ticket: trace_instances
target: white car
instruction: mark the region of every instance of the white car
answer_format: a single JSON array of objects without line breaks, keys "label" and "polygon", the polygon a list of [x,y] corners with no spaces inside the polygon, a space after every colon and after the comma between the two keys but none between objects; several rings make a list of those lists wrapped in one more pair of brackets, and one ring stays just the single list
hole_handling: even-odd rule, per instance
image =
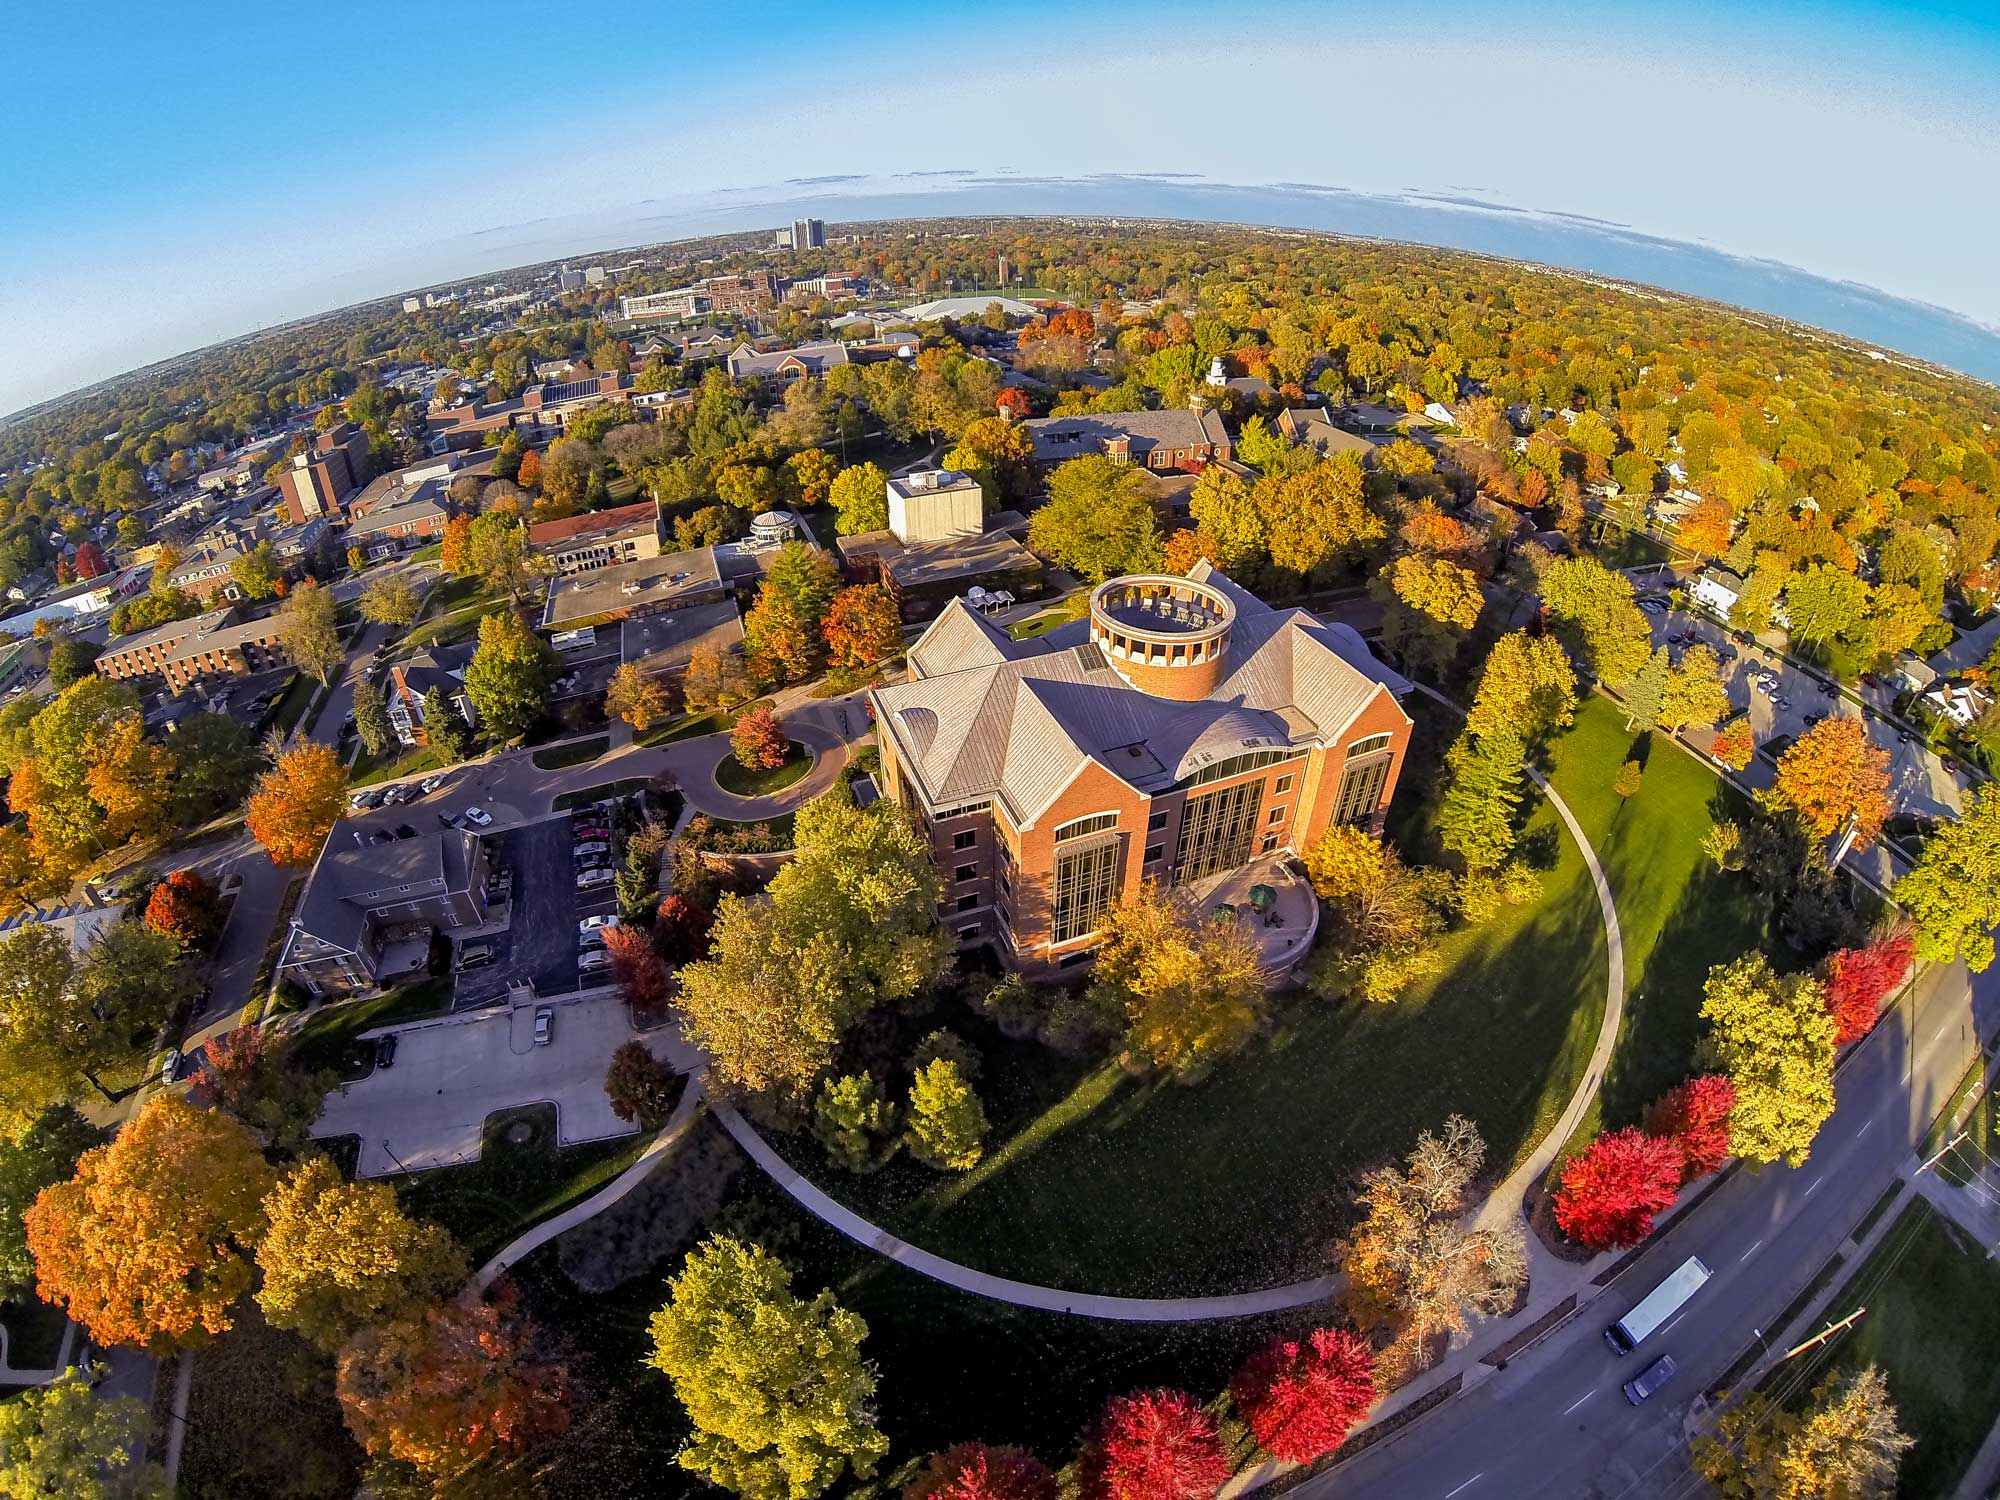
[{"label": "white car", "polygon": [[577,890],[589,890],[611,883],[615,877],[614,872],[607,868],[585,869],[577,875],[576,884]]},{"label": "white car", "polygon": [[466,809],[462,816],[464,821],[476,827],[484,828],[490,825],[493,821],[492,815],[482,808],[477,806],[473,806]]},{"label": "white car", "polygon": [[601,948],[585,952],[578,958],[579,971],[593,971],[610,966],[611,960],[609,953]]},{"label": "white car", "polygon": [[420,790],[426,795],[435,791],[449,779],[445,774],[438,774],[426,778],[420,782]]},{"label": "white car", "polygon": [[615,914],[600,914],[581,919],[578,924],[579,933],[588,933],[599,929],[620,926],[620,918]]},{"label": "white car", "polygon": [[605,935],[606,929],[599,928],[579,934],[578,942],[579,952],[591,952],[603,950],[607,947]]},{"label": "white car", "polygon": [[182,1059],[182,1052],[177,1048],[170,1048],[165,1056],[159,1078],[160,1084],[164,1086],[173,1082]]},{"label": "white car", "polygon": [[573,846],[573,854],[580,859],[609,854],[609,845],[607,841],[598,840],[580,843]]}]

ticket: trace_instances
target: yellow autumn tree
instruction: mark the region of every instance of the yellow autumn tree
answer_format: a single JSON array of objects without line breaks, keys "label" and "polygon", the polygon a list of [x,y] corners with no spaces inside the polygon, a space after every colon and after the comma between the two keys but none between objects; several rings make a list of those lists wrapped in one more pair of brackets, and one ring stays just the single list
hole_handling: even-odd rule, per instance
[{"label": "yellow autumn tree", "polygon": [[1132,1061],[1187,1080],[1243,1044],[1262,1018],[1264,995],[1254,940],[1231,920],[1201,921],[1184,905],[1149,882],[1107,916],[1107,934],[1098,952],[1091,993],[1095,1002],[1123,1017],[1126,1027],[1126,1053]]},{"label": "yellow autumn tree", "polygon": [[1889,754],[1871,741],[1861,719],[1839,715],[1823,720],[1790,746],[1779,760],[1772,795],[1777,804],[1795,813],[1803,827],[1816,838],[1830,838],[1852,818],[1860,848],[1870,845],[1889,814]]},{"label": "yellow autumn tree", "polygon": [[308,740],[281,754],[274,766],[261,777],[247,804],[246,820],[249,830],[276,865],[297,865],[310,861],[343,811],[348,775],[331,747]]},{"label": "yellow autumn tree", "polygon": [[1395,594],[1404,604],[1444,624],[1467,630],[1476,624],[1484,600],[1476,573],[1444,558],[1428,558],[1411,554],[1397,558],[1390,569],[1390,584]]},{"label": "yellow autumn tree", "polygon": [[1522,630],[1500,637],[1488,655],[1465,727],[1476,739],[1509,734],[1530,745],[1553,730],[1567,725],[1573,717],[1577,690],[1576,675],[1560,642],[1550,636],[1531,636]]}]

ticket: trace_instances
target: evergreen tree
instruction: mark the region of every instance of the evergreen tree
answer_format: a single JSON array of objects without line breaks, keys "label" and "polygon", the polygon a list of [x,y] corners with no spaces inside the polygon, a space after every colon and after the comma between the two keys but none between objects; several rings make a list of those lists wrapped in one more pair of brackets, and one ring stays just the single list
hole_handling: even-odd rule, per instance
[{"label": "evergreen tree", "polygon": [[898,1114],[894,1104],[883,1098],[875,1079],[869,1074],[850,1074],[824,1080],[815,1105],[814,1134],[832,1157],[847,1170],[859,1173],[870,1172],[887,1163],[899,1143],[890,1141],[885,1150],[880,1143],[894,1132]]},{"label": "evergreen tree", "polygon": [[1672,672],[1672,664],[1667,650],[1663,647],[1657,649],[1624,688],[1623,705],[1628,730],[1652,730],[1658,726],[1664,706]]},{"label": "evergreen tree", "polygon": [[393,731],[387,716],[383,695],[373,680],[364,678],[356,682],[353,694],[353,711],[357,735],[369,757],[378,759],[386,753],[393,739]]},{"label": "evergreen tree", "polygon": [[1448,785],[1437,818],[1438,835],[1445,848],[1460,857],[1471,870],[1494,870],[1506,861],[1515,844],[1514,815],[1522,800],[1526,752],[1521,740],[1510,732],[1498,732],[1479,737],[1463,733],[1447,754]]},{"label": "evergreen tree", "polygon": [[955,1062],[940,1056],[915,1074],[910,1094],[907,1141],[913,1156],[940,1169],[965,1170],[977,1164],[983,1152],[983,1140],[989,1126],[981,1103]]},{"label": "evergreen tree", "polygon": [[422,713],[426,735],[441,763],[447,764],[463,760],[471,750],[471,731],[455,705],[447,699],[441,689],[433,686],[422,699]]}]

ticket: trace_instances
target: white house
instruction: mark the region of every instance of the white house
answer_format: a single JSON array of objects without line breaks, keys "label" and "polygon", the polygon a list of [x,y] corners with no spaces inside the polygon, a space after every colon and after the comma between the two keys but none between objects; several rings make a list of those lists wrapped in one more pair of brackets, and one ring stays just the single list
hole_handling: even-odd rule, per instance
[{"label": "white house", "polygon": [[1995,702],[1992,695],[1982,687],[1968,681],[1938,683],[1922,695],[1922,701],[1962,728],[1968,727]]},{"label": "white house", "polygon": [[1745,580],[1732,572],[1718,567],[1711,567],[1699,573],[1688,587],[1689,597],[1697,604],[1726,623],[1746,586]]}]

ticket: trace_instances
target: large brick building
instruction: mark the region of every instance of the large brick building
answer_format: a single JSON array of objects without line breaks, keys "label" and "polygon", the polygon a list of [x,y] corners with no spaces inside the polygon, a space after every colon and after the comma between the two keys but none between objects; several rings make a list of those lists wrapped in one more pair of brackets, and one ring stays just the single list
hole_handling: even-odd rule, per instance
[{"label": "large brick building", "polygon": [[530,526],[528,543],[551,562],[557,573],[566,577],[619,564],[657,558],[662,554],[660,512],[656,502],[649,500],[629,505],[590,512]]},{"label": "large brick building", "polygon": [[156,681],[175,694],[197,682],[216,677],[245,675],[285,665],[288,659],[278,640],[278,622],[275,616],[238,622],[235,609],[222,609],[168,623],[111,643],[94,664],[97,674],[111,680],[131,680],[143,686]]},{"label": "large brick building", "polygon": [[1396,786],[1412,725],[1397,699],[1408,683],[1373,657],[1357,633],[1298,609],[1274,610],[1204,563],[1189,578],[1116,578],[1093,592],[1090,616],[1030,641],[1016,641],[955,600],[909,652],[912,680],[870,693],[881,734],[884,789],[928,829],[946,888],[943,916],[964,946],[988,941],[1025,971],[1046,974],[1087,962],[1109,908],[1144,881],[1193,886],[1267,856],[1303,849],[1335,822],[1380,829]]},{"label": "large brick building", "polygon": [[1209,463],[1233,458],[1233,443],[1219,414],[1207,409],[1171,408],[1166,409],[1031,419],[1020,424],[1033,443],[1033,461],[1045,469],[1078,457],[1098,454],[1157,472],[1199,472]]}]

